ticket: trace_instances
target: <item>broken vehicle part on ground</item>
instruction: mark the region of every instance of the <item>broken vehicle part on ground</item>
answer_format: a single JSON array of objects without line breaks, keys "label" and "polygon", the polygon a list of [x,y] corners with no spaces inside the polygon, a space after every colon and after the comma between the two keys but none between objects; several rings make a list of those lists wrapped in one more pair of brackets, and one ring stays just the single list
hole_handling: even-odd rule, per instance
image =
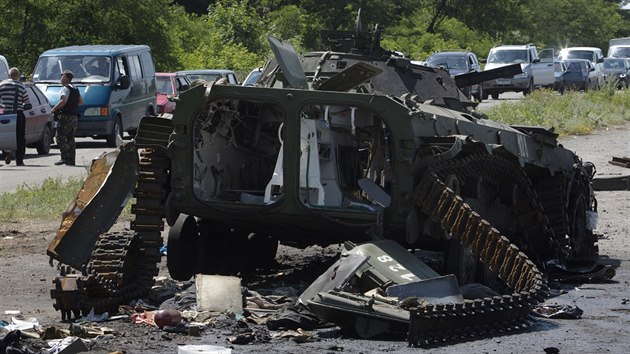
[{"label": "broken vehicle part on ground", "polygon": [[[591,263],[598,255],[594,225],[596,205],[591,182],[595,170],[572,152],[559,145],[551,128],[503,125],[474,110],[475,104],[466,99],[446,71],[416,65],[379,47],[380,29],[376,28],[370,37],[361,31],[323,33],[332,50],[298,56],[288,43],[270,38],[276,59],[266,65],[256,86],[209,84],[197,86],[181,94],[173,116],[144,117],[134,142],[141,151],[132,228],[136,232],[121,240],[105,233],[92,250],[92,259],[80,269],[88,280],[77,301],[102,311],[109,303],[142,292],[143,288],[124,287],[139,279],[143,285],[157,264],[163,216],[171,227],[168,238],[168,269],[174,279],[186,280],[195,274],[233,274],[272,262],[279,241],[300,247],[387,238],[411,248],[437,249],[446,252],[446,267],[441,274],[453,274],[461,285],[478,281],[492,288],[510,288],[500,299],[477,303],[470,308],[420,306],[416,312],[419,329],[430,316],[446,316],[451,320],[430,332],[433,339],[446,334],[462,316],[504,308],[517,308],[539,300],[543,295],[542,272],[550,264]],[[112,262],[90,266],[91,260],[104,258],[106,253]],[[506,311],[506,320],[520,319],[520,311]],[[490,77],[487,71],[482,78],[471,76],[465,84]],[[57,303],[71,302],[72,296],[61,296]]]}]

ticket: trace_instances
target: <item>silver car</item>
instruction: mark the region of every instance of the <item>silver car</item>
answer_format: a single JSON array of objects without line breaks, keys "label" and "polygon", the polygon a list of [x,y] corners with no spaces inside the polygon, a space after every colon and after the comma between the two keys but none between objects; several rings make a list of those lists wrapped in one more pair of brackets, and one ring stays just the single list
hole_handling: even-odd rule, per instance
[{"label": "silver car", "polygon": [[[26,82],[25,85],[32,107],[24,111],[26,120],[25,125],[25,134],[26,146],[30,148],[36,148],[38,154],[45,155],[49,153],[53,138],[54,132],[53,125],[52,108],[46,96],[31,82]],[[4,151],[5,159],[8,152],[17,149],[16,133],[17,115],[14,113],[4,113],[4,108],[0,107],[0,150]]]}]

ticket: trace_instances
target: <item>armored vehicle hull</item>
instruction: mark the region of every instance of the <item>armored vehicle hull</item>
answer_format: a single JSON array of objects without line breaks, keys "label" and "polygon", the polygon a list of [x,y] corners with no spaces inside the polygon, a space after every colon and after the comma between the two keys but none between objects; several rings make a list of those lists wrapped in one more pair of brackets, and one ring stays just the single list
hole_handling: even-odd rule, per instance
[{"label": "armored vehicle hull", "polygon": [[[196,273],[233,274],[273,262],[278,242],[304,246],[387,238],[411,248],[436,248],[446,252],[446,273],[455,274],[460,284],[482,282],[504,294],[456,309],[418,306],[413,312],[420,326],[439,341],[439,330],[428,330],[439,316],[466,317],[482,322],[489,310],[519,327],[525,323],[528,309],[545,295],[542,271],[552,264],[570,265],[577,262],[591,262],[597,255],[596,237],[593,233],[596,205],[591,183],[594,167],[558,144],[551,128],[500,125],[474,110],[475,104],[467,100],[458,88],[514,73],[515,68],[458,77],[457,83],[445,71],[416,65],[379,47],[377,28],[370,40],[361,33],[325,33],[333,49],[299,57],[287,43],[269,38],[276,58],[266,65],[255,87],[214,84],[199,85],[180,94],[174,114],[142,119],[135,142],[141,150],[132,227],[136,233],[119,242],[116,267],[107,267],[90,259],[87,274],[69,279],[65,273],[56,280],[56,306],[65,311],[86,311],[87,304],[102,310],[127,297],[147,291],[146,273],[126,273],[137,264],[153,272],[162,217],[171,225],[168,238],[168,269],[174,279],[186,280]],[[96,243],[92,259],[102,257],[99,247],[110,247],[119,237],[103,235]],[[52,244],[48,254],[68,264]],[[141,285],[134,287],[134,279],[142,279]],[[98,302],[101,295],[111,300]],[[80,300],[68,301],[72,295]]]}]

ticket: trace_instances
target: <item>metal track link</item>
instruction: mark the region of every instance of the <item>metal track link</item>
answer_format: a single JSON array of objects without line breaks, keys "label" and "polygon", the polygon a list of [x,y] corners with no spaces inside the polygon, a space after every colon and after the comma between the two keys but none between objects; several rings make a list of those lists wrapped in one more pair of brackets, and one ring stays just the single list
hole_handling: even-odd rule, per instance
[{"label": "metal track link", "polygon": [[138,202],[132,206],[132,211],[135,215],[135,220],[130,223],[134,233],[107,233],[100,236],[95,246],[90,259],[82,274],[70,273],[63,267],[62,274],[53,280],[54,285],[50,295],[55,301],[52,305],[62,313],[62,320],[70,320],[73,313],[75,318],[86,314],[93,309],[97,313],[116,311],[118,306],[145,295],[154,283],[154,278],[158,273],[157,265],[161,259],[159,251],[163,241],[161,235],[163,229],[162,210],[164,194],[163,190],[168,178],[166,169],[168,165],[165,153],[159,150],[148,149],[140,152],[141,158],[138,180],[135,193]]},{"label": "metal track link", "polygon": [[[412,346],[422,346],[512,331],[530,326],[529,313],[534,305],[543,300],[546,289],[542,273],[530,259],[486,220],[477,213],[458,195],[445,185],[443,176],[456,171],[465,174],[473,174],[477,171],[482,171],[482,177],[495,180],[506,177],[521,179],[520,185],[525,184],[518,172],[505,176],[506,171],[513,171],[513,164],[496,156],[477,155],[462,159],[445,161],[434,165],[423,174],[414,194],[414,200],[418,206],[447,232],[457,239],[466,247],[470,247],[474,255],[493,271],[513,290],[512,294],[473,300],[467,300],[462,304],[444,304],[419,306],[410,308],[410,325],[407,342]],[[531,204],[536,205],[535,198],[531,198]],[[529,190],[526,194],[533,195],[533,190]]]}]

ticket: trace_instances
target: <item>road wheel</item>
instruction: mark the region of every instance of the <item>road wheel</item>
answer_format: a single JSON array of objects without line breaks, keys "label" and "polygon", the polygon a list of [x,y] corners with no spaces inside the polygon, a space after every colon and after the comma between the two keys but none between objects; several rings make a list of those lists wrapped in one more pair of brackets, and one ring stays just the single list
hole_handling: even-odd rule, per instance
[{"label": "road wheel", "polygon": [[278,247],[278,240],[269,236],[258,234],[252,234],[248,237],[247,244],[247,256],[250,261],[248,263],[254,268],[268,268],[275,264],[275,259]]},{"label": "road wheel", "polygon": [[52,133],[50,127],[51,126],[45,126],[45,127],[42,133],[41,140],[37,143],[36,147],[38,154],[42,155],[46,155],[50,152],[50,148],[53,140]]},{"label": "road wheel", "polygon": [[578,196],[574,197],[569,206],[568,212],[569,216],[571,251],[571,257],[570,262],[580,264],[589,264],[595,261],[598,255],[597,239],[593,232],[586,228],[587,221],[586,210],[588,197],[583,193]]},{"label": "road wheel", "polygon": [[492,93],[491,95],[492,99],[497,100],[499,99],[499,93]]},{"label": "road wheel", "polygon": [[198,243],[198,233],[197,222],[193,216],[181,214],[178,218],[174,226],[169,230],[167,248],[167,266],[170,274],[173,279],[183,281],[189,280],[196,272],[196,266]]},{"label": "road wheel", "polygon": [[123,134],[123,129],[121,120],[120,116],[117,116],[114,121],[114,125],[111,134],[106,137],[107,145],[110,147],[116,147],[117,135],[121,141],[122,140]]}]

